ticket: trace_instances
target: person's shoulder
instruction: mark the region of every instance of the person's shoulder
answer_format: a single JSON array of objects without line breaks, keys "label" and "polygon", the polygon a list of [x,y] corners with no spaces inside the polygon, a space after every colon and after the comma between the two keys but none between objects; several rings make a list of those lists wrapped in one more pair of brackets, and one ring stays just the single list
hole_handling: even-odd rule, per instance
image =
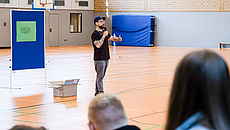
[{"label": "person's shoulder", "polygon": [[126,125],[128,126],[119,127],[121,128],[115,129],[116,130],[139,130],[141,129],[136,126],[130,125]]},{"label": "person's shoulder", "polygon": [[211,130],[211,129],[207,127],[200,124],[196,124],[198,125],[194,125],[194,126],[188,129],[192,130]]},{"label": "person's shoulder", "polygon": [[209,122],[208,121],[205,117],[202,112],[197,112],[194,114],[186,120],[178,127],[177,126],[176,130],[183,130],[187,129],[198,130],[196,129],[203,130],[208,130],[213,129],[210,126]]},{"label": "person's shoulder", "polygon": [[94,30],[91,35],[91,37],[97,37],[101,35],[97,32],[99,31]]},{"label": "person's shoulder", "polygon": [[92,36],[94,34],[98,34],[98,31],[95,30],[92,32]]},{"label": "person's shoulder", "polygon": [[190,129],[195,130],[199,130],[197,129],[202,130],[213,130],[213,129],[210,124],[207,118],[202,119],[204,120],[199,121],[199,123],[198,123],[190,128]]}]

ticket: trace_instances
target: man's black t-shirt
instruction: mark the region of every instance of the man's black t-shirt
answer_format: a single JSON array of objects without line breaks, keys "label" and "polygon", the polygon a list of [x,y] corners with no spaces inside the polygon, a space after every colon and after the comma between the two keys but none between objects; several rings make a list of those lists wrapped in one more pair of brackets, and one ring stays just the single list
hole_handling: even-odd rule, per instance
[{"label": "man's black t-shirt", "polygon": [[106,38],[105,38],[103,43],[100,48],[97,48],[94,43],[94,41],[100,40],[101,39],[103,35],[103,31],[99,31],[95,30],[92,34],[91,36],[92,42],[94,49],[94,60],[106,60],[110,59],[109,49],[108,40],[111,36],[109,33]]}]

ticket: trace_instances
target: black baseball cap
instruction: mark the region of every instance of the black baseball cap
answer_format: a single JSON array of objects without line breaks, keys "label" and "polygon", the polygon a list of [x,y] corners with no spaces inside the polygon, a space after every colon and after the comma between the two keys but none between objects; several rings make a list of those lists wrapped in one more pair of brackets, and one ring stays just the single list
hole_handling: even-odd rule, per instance
[{"label": "black baseball cap", "polygon": [[94,25],[96,22],[99,22],[97,21],[101,19],[106,20],[106,18],[104,17],[96,16],[98,17],[95,17],[94,21]]}]

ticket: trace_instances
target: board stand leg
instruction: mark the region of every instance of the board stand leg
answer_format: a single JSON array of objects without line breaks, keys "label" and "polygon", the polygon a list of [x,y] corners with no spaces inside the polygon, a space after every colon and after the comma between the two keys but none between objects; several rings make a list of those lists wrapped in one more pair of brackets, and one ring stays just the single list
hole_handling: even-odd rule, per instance
[{"label": "board stand leg", "polygon": [[13,75],[12,74],[16,72],[14,71],[12,71],[12,63],[10,58],[9,60],[10,64],[9,68],[10,76],[10,83],[9,87],[0,87],[0,88],[11,89],[22,89],[20,88],[13,88]]},{"label": "board stand leg", "polygon": [[47,59],[49,58],[45,57],[45,88],[46,88],[48,84],[47,83],[47,67],[48,63],[47,65],[48,60]]}]

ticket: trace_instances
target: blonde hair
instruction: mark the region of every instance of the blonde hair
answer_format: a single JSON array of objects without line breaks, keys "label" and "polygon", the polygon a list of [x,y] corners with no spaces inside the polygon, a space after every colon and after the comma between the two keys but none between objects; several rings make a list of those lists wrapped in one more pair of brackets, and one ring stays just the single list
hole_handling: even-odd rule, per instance
[{"label": "blonde hair", "polygon": [[127,118],[122,104],[120,99],[114,95],[112,94],[99,94],[93,99],[91,101],[88,108],[88,117],[90,122],[98,129],[102,130],[115,129],[121,127],[125,125],[128,125]]}]

